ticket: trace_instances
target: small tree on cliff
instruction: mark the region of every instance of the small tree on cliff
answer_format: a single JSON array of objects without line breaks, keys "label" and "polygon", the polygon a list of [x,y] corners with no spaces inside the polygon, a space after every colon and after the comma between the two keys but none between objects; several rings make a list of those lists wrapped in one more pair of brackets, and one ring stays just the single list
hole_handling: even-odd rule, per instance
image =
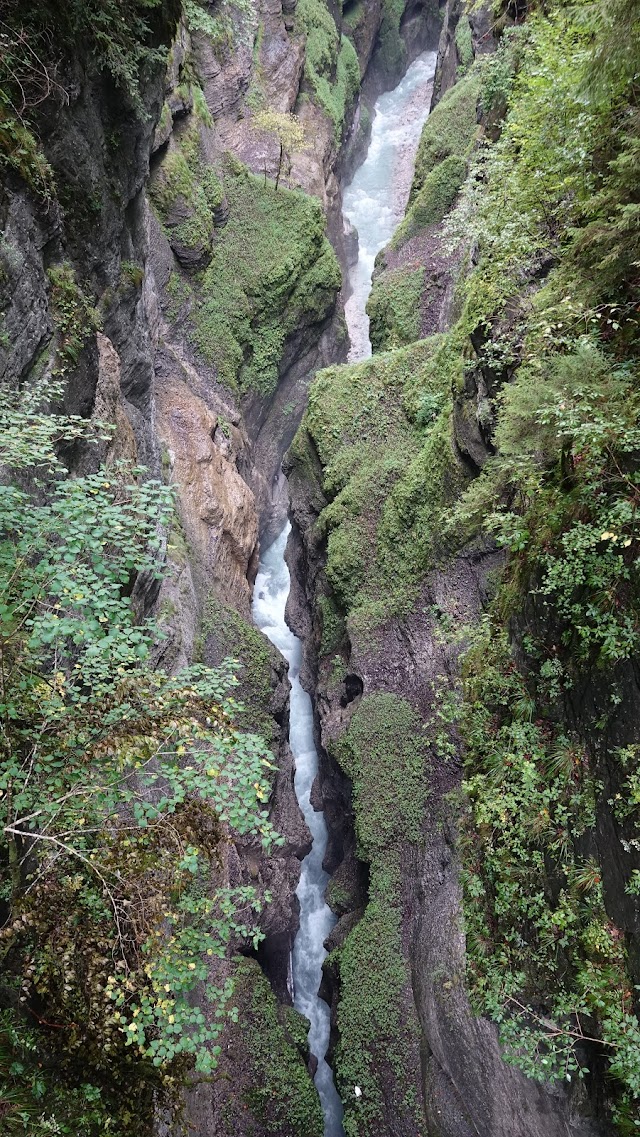
[{"label": "small tree on cliff", "polygon": [[[291,172],[293,155],[299,152],[305,148],[305,138],[304,127],[294,115],[266,108],[255,114],[255,126],[259,130],[276,136],[279,146],[279,157],[275,185],[276,191],[278,190],[283,164],[286,160],[286,172],[288,178]],[[265,183],[266,181],[266,163],[265,165]]]}]

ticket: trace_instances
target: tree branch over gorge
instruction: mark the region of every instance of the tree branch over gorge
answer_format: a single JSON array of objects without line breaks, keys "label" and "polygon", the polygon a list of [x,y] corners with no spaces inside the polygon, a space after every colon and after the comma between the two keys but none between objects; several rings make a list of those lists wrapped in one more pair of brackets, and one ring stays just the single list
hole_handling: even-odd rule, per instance
[{"label": "tree branch over gorge", "polygon": [[[17,1004],[39,1021],[53,1022],[66,1033],[62,1072],[82,1056],[89,1069],[101,1066],[100,1052],[129,1069],[127,1085],[153,1084],[163,1093],[182,1061],[206,1076],[216,1065],[218,1037],[226,1018],[233,1013],[230,982],[214,963],[224,959],[230,944],[260,940],[254,917],[262,903],[253,887],[228,885],[225,870],[225,844],[233,834],[258,839],[267,850],[279,841],[263,808],[271,790],[272,758],[261,738],[236,730],[235,663],[228,661],[216,670],[196,666],[171,678],[151,669],[151,650],[160,633],[152,623],[137,621],[128,596],[136,574],[161,574],[161,534],[174,513],[172,490],[122,462],[83,477],[68,478],[56,455],[56,444],[77,436],[78,422],[46,410],[52,392],[46,382],[17,396],[3,391],[2,418],[5,478],[0,491],[0,815],[5,880],[0,948]],[[17,485],[26,470],[40,471],[38,498]],[[205,1008],[192,998],[197,985],[204,988]],[[18,1024],[7,1019],[5,1029],[15,1033]]]}]

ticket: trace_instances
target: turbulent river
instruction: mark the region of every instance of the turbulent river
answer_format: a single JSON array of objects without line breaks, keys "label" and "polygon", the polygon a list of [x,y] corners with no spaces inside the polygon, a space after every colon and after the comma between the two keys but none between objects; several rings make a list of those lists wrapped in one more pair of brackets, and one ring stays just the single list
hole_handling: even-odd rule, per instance
[{"label": "turbulent river", "polygon": [[[285,610],[290,584],[284,553],[290,528],[289,524],[262,555],[253,598],[253,620],[287,659],[291,686],[289,741],[296,763],[295,792],[313,839],[312,850],[303,862],[297,894],[300,902],[300,925],[293,951],[294,1006],[310,1021],[309,1045],[318,1062],[315,1079],[325,1119],[325,1137],[343,1137],[342,1106],[334,1084],[332,1071],[325,1059],[330,1037],[330,1013],[328,1005],[318,997],[325,951],[324,942],[336,921],[324,898],[328,877],[322,866],[328,837],[323,813],[315,811],[310,802],[311,789],[318,770],[318,756],[314,745],[312,703],[299,681],[303,643],[286,627]],[[420,133],[428,113],[436,56],[433,52],[421,54],[395,89],[383,95],[376,102],[371,141],[367,156],[344,193],[343,214],[359,233],[359,256],[349,275],[350,296],[345,307],[351,343],[350,360],[360,360],[370,356],[369,323],[365,310],[376,254],[389,240],[403,216],[406,207]]]}]

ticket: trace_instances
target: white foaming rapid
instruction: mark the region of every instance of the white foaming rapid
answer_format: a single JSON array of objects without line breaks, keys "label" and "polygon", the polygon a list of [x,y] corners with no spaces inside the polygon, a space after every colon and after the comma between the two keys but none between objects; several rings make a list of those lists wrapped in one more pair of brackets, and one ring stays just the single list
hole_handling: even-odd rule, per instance
[{"label": "white foaming rapid", "polygon": [[350,362],[370,357],[369,320],[365,310],[372,284],[372,277],[376,255],[388,243],[405,212],[411,184],[414,162],[422,128],[428,116],[437,56],[435,52],[425,52],[416,59],[395,89],[380,96],[375,105],[370,146],[366,157],[343,194],[343,214],[359,233],[359,259],[349,272],[349,283],[352,291],[345,306],[346,319],[351,341]]},{"label": "white foaming rapid", "polygon": [[289,679],[291,684],[289,741],[295,760],[295,792],[313,840],[312,850],[303,861],[297,893],[300,904],[300,927],[295,940],[293,955],[294,1005],[310,1022],[309,1047],[319,1061],[315,1080],[325,1119],[324,1137],[343,1137],[342,1119],[343,1109],[334,1084],[332,1071],[325,1060],[330,1031],[330,1012],[328,1004],[318,997],[322,974],[322,963],[327,953],[323,943],[337,920],[323,898],[329,878],[322,866],[327,844],[327,830],[323,814],[314,810],[310,802],[310,793],[318,768],[318,759],[313,736],[313,712],[310,698],[300,684],[299,673],[302,660],[302,644],[285,623],[285,608],[290,586],[290,578],[284,555],[290,524],[284,530],[262,556],[255,586],[252,610],[254,621],[289,663]]},{"label": "white foaming rapid", "polygon": [[[285,608],[291,582],[284,555],[290,524],[262,555],[253,598],[253,620],[288,661],[291,687],[289,741],[295,760],[295,792],[313,840],[311,851],[303,861],[297,893],[300,904],[300,926],[293,949],[294,1006],[310,1021],[309,1046],[318,1063],[315,1080],[325,1120],[324,1137],[344,1137],[342,1104],[335,1088],[332,1071],[325,1059],[330,1035],[330,1012],[328,1004],[318,997],[326,951],[323,943],[337,920],[324,900],[329,877],[322,867],[328,839],[324,814],[315,811],[310,802],[311,789],[318,770],[318,758],[314,743],[312,703],[299,681],[303,645],[285,623]],[[351,342],[350,360],[370,357],[369,322],[365,309],[377,252],[388,242],[405,211],[420,134],[427,117],[437,54],[429,52],[416,59],[397,88],[377,99],[370,147],[365,161],[344,193],[343,211],[359,234],[359,259],[349,274],[352,293],[345,307]],[[361,1095],[360,1087],[353,1087],[356,1097]]]}]

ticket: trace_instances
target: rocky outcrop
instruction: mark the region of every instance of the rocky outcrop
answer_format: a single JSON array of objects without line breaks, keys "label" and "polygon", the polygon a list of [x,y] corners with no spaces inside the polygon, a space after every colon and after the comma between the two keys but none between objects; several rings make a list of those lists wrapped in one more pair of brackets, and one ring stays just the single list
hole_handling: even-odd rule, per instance
[{"label": "rocky outcrop", "polygon": [[190,382],[189,365],[181,365],[166,347],[156,359],[157,433],[166,457],[167,473],[180,488],[180,517],[192,573],[198,582],[203,601],[210,591],[222,596],[244,615],[249,616],[251,586],[257,566],[257,514],[254,495],[237,470],[238,455],[248,445],[237,425],[214,413],[196,393],[198,383]]}]

